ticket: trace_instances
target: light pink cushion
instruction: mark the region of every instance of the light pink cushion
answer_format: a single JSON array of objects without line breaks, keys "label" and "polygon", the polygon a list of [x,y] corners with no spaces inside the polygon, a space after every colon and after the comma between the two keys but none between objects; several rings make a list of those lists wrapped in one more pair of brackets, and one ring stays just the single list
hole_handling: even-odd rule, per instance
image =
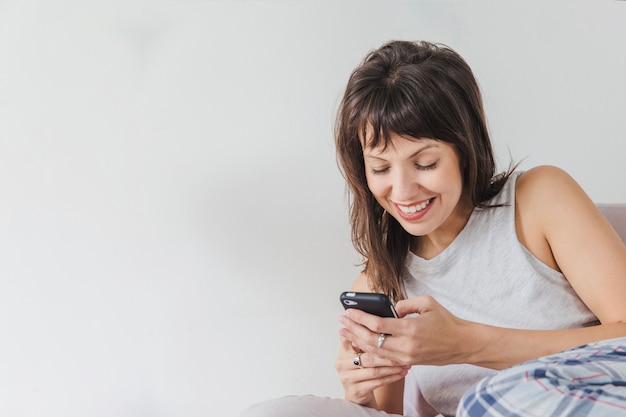
[{"label": "light pink cushion", "polygon": [[621,238],[626,244],[626,204],[598,204],[597,206],[611,224]]}]

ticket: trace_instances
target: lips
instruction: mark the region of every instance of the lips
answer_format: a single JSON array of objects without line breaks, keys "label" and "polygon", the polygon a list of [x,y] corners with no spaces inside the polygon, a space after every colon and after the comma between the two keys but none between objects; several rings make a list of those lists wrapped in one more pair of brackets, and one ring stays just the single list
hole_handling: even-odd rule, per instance
[{"label": "lips", "polygon": [[414,220],[423,216],[432,203],[434,199],[434,197],[427,200],[411,205],[403,205],[395,204],[397,208],[399,215],[404,218],[408,220]]}]

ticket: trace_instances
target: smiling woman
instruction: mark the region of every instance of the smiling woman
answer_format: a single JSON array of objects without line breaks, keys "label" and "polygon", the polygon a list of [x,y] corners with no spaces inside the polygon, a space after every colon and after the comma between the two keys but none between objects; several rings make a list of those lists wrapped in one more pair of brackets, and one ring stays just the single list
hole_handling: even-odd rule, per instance
[{"label": "smiling woman", "polygon": [[[620,347],[626,340],[626,247],[589,197],[567,173],[552,166],[540,166],[524,172],[513,169],[497,174],[478,87],[472,71],[461,56],[447,46],[425,42],[390,41],[369,54],[350,76],[337,119],[336,140],[337,154],[353,200],[350,209],[353,243],[364,259],[364,269],[352,286],[352,292],[382,292],[394,300],[399,318],[383,318],[350,308],[340,319],[340,349],[335,366],[345,391],[345,401],[314,397],[291,397],[260,404],[243,413],[247,417],[319,416],[330,417],[384,416],[388,414],[463,416],[511,415],[529,416],[558,414],[561,405],[580,414],[611,415],[619,407],[626,407],[626,387],[603,391],[602,387],[626,376],[626,360]],[[555,394],[536,395],[533,379],[540,380],[547,371],[560,377],[550,378]],[[594,367],[608,368],[612,376],[590,385],[584,382]],[[572,354],[585,359],[572,373]]]},{"label": "smiling woman", "polygon": [[[388,217],[402,220],[397,208],[381,203],[378,193],[380,189],[371,169],[367,169],[373,156],[384,159],[389,164],[392,152],[397,166],[390,178],[402,182],[411,178],[404,176],[406,163],[398,165],[398,158],[419,157],[424,146],[423,158],[410,160],[411,165],[427,166],[437,162],[438,152],[448,156],[439,162],[445,166],[432,170],[429,177],[439,182],[445,181],[445,197],[435,203],[445,205],[429,216],[438,218],[429,223],[433,232],[434,223],[447,224],[440,236],[449,242],[463,226],[472,207],[479,207],[498,192],[508,177],[508,172],[496,178],[494,155],[486,124],[480,90],[470,67],[456,52],[441,45],[397,41],[386,44],[364,58],[363,64],[351,73],[337,119],[336,144],[339,159],[353,197],[351,216],[353,240],[358,251],[366,260],[366,270],[376,289],[389,294],[396,300],[402,298],[402,277],[406,248],[419,243],[426,257],[444,243],[436,239],[416,243],[410,232]],[[427,187],[421,193],[415,190],[395,190],[410,195],[394,196],[401,205],[424,203],[432,196]],[[421,143],[410,144],[399,139],[420,139]],[[426,235],[424,226],[416,230],[417,235]],[[418,181],[413,187],[421,187]],[[446,220],[455,211],[455,216]]]},{"label": "smiling woman", "polygon": [[[449,143],[432,139],[417,139],[391,134],[389,145],[375,149],[365,146],[364,156],[367,186],[380,206],[402,226],[403,230],[414,236],[421,236],[425,238],[414,241],[413,251],[427,258],[429,253],[438,253],[450,243],[450,238],[456,236],[464,225],[472,208],[468,195],[463,195],[463,183],[458,154],[454,145]],[[432,211],[434,215],[427,215]]]}]

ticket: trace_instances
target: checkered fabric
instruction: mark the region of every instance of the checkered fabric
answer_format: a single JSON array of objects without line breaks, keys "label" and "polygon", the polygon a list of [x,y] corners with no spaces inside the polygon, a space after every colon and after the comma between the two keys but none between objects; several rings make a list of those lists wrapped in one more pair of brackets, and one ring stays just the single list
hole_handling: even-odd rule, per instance
[{"label": "checkered fabric", "polygon": [[460,402],[456,417],[522,417],[575,416],[612,417],[626,415],[626,338],[616,338],[586,345],[553,355],[526,362],[507,369],[481,381],[468,390]]}]

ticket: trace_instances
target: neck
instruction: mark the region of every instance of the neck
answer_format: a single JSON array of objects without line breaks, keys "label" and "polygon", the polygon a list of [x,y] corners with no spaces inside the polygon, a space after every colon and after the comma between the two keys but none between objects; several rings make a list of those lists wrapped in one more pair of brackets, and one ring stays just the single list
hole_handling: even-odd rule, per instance
[{"label": "neck", "polygon": [[474,208],[466,199],[462,199],[451,214],[441,226],[431,233],[427,235],[415,237],[411,244],[411,251],[415,254],[425,259],[432,259],[448,247],[456,238],[466,225],[472,213]]}]

